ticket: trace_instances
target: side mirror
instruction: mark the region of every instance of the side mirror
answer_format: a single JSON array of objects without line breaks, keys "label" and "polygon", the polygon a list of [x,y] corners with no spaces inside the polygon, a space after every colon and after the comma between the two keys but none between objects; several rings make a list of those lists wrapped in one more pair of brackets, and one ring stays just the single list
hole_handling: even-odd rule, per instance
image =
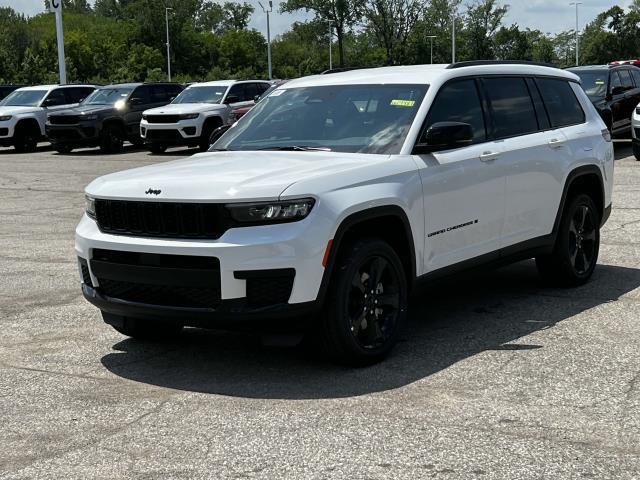
[{"label": "side mirror", "polygon": [[254,103],[258,103],[259,99],[260,99],[261,95],[255,95],[253,99],[254,101]]},{"label": "side mirror", "polygon": [[611,95],[613,95],[614,96],[623,94],[626,90],[625,87],[621,86],[615,86],[611,91]]},{"label": "side mirror", "polygon": [[239,102],[239,96],[235,95],[231,95],[227,96],[224,103],[226,104],[230,104]]},{"label": "side mirror", "polygon": [[473,129],[470,124],[458,122],[438,122],[428,127],[424,132],[419,141],[414,148],[414,153],[427,153],[435,151],[451,149],[464,147],[470,145],[473,141]]},{"label": "side mirror", "polygon": [[224,125],[214,129],[209,138],[209,145],[213,145],[231,126],[232,125]]},{"label": "side mirror", "polygon": [[136,97],[132,97],[131,99],[130,97],[129,104],[132,105],[142,105],[143,103],[143,102],[142,98]]},{"label": "side mirror", "polygon": [[50,98],[48,98],[43,101],[42,106],[46,108],[47,107],[54,106],[55,104],[55,103],[54,99]]}]

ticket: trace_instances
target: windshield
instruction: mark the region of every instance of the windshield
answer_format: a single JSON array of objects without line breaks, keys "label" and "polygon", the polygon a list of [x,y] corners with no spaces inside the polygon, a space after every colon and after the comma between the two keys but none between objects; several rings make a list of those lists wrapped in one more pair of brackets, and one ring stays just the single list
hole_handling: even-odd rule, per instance
[{"label": "windshield", "polygon": [[226,85],[222,85],[218,86],[212,86],[190,87],[182,91],[171,103],[175,104],[196,103],[220,103],[228,86]]},{"label": "windshield", "polygon": [[227,131],[215,144],[214,149],[243,150],[314,149],[349,152],[384,154],[399,153],[405,138],[428,87],[424,85],[338,85],[283,89],[276,90],[259,103],[232,128]]},{"label": "windshield", "polygon": [[84,100],[83,105],[112,105],[120,100],[124,101],[133,90],[133,88],[101,88],[95,91]]},{"label": "windshield", "polygon": [[1,106],[38,106],[43,99],[47,95],[47,90],[16,90],[10,94],[3,100],[0,103]]},{"label": "windshield", "polygon": [[607,83],[608,71],[572,71],[580,77],[582,86],[587,95],[592,98],[604,98],[607,92]]}]

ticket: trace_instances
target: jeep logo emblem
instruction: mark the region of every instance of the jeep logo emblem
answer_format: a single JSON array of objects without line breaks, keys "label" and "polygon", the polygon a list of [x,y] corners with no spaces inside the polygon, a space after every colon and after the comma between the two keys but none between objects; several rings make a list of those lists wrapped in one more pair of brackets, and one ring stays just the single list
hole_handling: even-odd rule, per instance
[{"label": "jeep logo emblem", "polygon": [[149,188],[146,192],[145,190],[145,194],[149,194],[158,195],[161,193],[161,190],[157,189],[158,190]]}]

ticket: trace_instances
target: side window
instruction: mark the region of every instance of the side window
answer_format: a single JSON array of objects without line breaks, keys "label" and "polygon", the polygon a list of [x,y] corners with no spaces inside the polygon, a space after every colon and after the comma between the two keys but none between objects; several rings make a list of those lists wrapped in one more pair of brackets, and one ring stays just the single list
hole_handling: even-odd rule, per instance
[{"label": "side window", "polygon": [[[258,94],[260,95],[270,88],[270,84],[264,83],[258,83],[257,86],[258,90]],[[640,68],[639,70],[639,75],[640,73]]]},{"label": "side window", "polygon": [[136,98],[141,100],[141,104],[146,104],[150,103],[150,87],[145,85],[146,86],[140,86],[135,89],[131,94],[130,99]]},{"label": "side window", "polygon": [[493,138],[498,139],[511,137],[533,133],[539,130],[535,109],[524,78],[512,77],[501,77],[499,78],[485,78],[483,81],[488,99],[493,121]]},{"label": "side window", "polygon": [[640,68],[634,68],[636,69],[632,69],[631,72],[633,78],[635,82],[635,86],[636,88],[640,88]]},{"label": "side window", "polygon": [[67,88],[64,90],[67,98],[67,103],[71,104],[75,103],[79,103],[91,93],[95,89],[86,87],[73,87],[71,88]]},{"label": "side window", "polygon": [[536,81],[548,112],[552,127],[556,128],[576,124],[584,123],[586,118],[583,110],[569,82],[559,79],[538,78]]},{"label": "side window", "polygon": [[425,122],[426,128],[438,122],[458,122],[467,123],[472,126],[474,138],[474,144],[486,141],[486,134],[483,111],[475,80],[471,79],[450,82],[441,88],[436,97],[430,109]]},{"label": "side window", "polygon": [[255,83],[249,83],[245,84],[245,101],[251,101],[258,95],[258,91],[257,86]]},{"label": "side window", "polygon": [[529,91],[531,95],[536,113],[538,124],[540,130],[547,130],[551,127],[549,119],[540,93],[533,78],[527,78],[526,80]]},{"label": "side window", "polygon": [[626,69],[623,69],[618,71],[622,84],[623,88],[626,90],[630,90],[634,88],[633,82],[632,80],[630,71]]},{"label": "side window", "polygon": [[168,103],[170,96],[167,89],[164,85],[154,85],[150,87],[150,103]]},{"label": "side window", "polygon": [[234,96],[235,98],[233,103],[244,101],[244,85],[242,84],[236,84],[231,87],[229,92],[227,96],[228,97]]},{"label": "side window", "polygon": [[615,88],[617,88],[622,87],[622,83],[617,71],[611,71],[610,74],[610,92],[613,92]]},{"label": "side window", "polygon": [[64,89],[60,88],[51,91],[45,100],[43,105],[49,107],[54,106],[67,105],[67,98],[64,92]]},{"label": "side window", "polygon": [[181,86],[177,85],[167,85],[166,87],[169,99],[170,100],[174,98],[180,93],[181,93],[183,89]]}]

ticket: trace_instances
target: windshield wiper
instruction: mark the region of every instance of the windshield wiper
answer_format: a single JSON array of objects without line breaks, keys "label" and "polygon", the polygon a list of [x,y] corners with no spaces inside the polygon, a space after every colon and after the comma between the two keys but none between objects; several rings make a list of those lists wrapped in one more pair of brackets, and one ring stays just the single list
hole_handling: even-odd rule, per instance
[{"label": "windshield wiper", "polygon": [[288,151],[319,151],[330,152],[331,148],[326,147],[306,146],[292,145],[294,146],[285,146],[269,147],[258,149],[261,150]]}]

